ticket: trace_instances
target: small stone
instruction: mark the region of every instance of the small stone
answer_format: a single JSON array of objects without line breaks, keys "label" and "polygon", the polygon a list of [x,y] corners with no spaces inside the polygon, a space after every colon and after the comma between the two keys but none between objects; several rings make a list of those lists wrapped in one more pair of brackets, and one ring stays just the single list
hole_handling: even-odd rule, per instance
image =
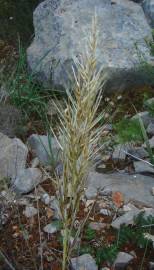
[{"label": "small stone", "polygon": [[57,225],[55,223],[52,223],[48,224],[43,228],[44,232],[51,234],[52,234],[56,233],[59,229]]},{"label": "small stone", "polygon": [[23,213],[27,218],[30,218],[34,216],[38,213],[38,210],[32,206],[26,206],[25,212],[24,210]]},{"label": "small stone", "polygon": [[49,204],[51,200],[50,196],[46,193],[44,193],[41,197],[42,202],[46,204],[46,205],[50,205]]},{"label": "small stone", "polygon": [[120,226],[124,224],[127,225],[133,225],[134,223],[134,219],[140,212],[140,210],[136,208],[137,209],[134,209],[117,218],[111,223],[111,226],[116,229],[120,229]]},{"label": "small stone", "polygon": [[115,269],[123,269],[133,260],[134,256],[133,256],[128,253],[123,252],[119,252],[115,261],[114,264]]},{"label": "small stone", "polygon": [[154,188],[153,186],[151,191],[153,196],[154,196]]},{"label": "small stone", "polygon": [[106,226],[106,223],[96,222],[91,222],[89,225],[90,228],[94,230],[99,231],[105,228],[106,228],[107,224]]},{"label": "small stone", "polygon": [[101,209],[100,212],[100,214],[107,216],[111,216],[112,215],[110,210],[106,209]]},{"label": "small stone", "polygon": [[74,258],[71,259],[71,270],[98,270],[98,268],[95,261],[91,255],[89,254],[84,254],[84,255]]},{"label": "small stone", "polygon": [[36,186],[42,182],[42,172],[37,168],[29,168],[21,170],[15,179],[12,179],[11,189],[15,192],[17,193],[24,194],[28,193],[33,190]]},{"label": "small stone", "polygon": [[136,210],[137,209],[133,204],[129,203],[123,206],[123,211],[126,212],[133,210]]},{"label": "small stone", "polygon": [[61,215],[58,201],[53,195],[53,199],[51,199],[51,201],[49,205],[49,206],[53,211],[54,209],[54,219],[55,219],[59,220],[61,217]]},{"label": "small stone", "polygon": [[133,256],[135,258],[137,258],[137,256],[134,250],[132,250],[132,252],[131,250],[129,254]]},{"label": "small stone", "polygon": [[96,198],[97,194],[97,189],[91,186],[92,187],[88,187],[86,190],[85,195],[88,200],[91,200]]},{"label": "small stone", "polygon": [[149,262],[149,268],[147,269],[151,270],[154,270],[154,262]]}]

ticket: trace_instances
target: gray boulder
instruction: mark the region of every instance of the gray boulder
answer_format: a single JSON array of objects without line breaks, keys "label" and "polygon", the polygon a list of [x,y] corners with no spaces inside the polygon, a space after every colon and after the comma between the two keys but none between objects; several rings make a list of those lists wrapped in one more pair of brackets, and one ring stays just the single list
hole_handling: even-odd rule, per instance
[{"label": "gray boulder", "polygon": [[142,6],[143,4],[143,9],[148,19],[149,23],[153,28],[154,26],[154,0],[144,0]]},{"label": "gray boulder", "polygon": [[0,134],[0,179],[3,178],[15,178],[21,170],[25,168],[28,151],[28,150],[24,143],[20,140],[16,138],[12,139],[1,133]]},{"label": "gray boulder", "polygon": [[124,173],[117,173],[107,174],[91,172],[88,177],[87,182],[87,191],[92,188],[96,190],[100,190],[104,188],[109,188],[112,192],[117,191],[121,192],[124,196],[125,202],[129,202],[134,201],[140,205],[144,204],[145,205],[154,207],[153,206],[153,196],[151,192],[153,186],[154,186],[153,177],[138,174],[132,175],[131,175]]},{"label": "gray boulder", "polygon": [[74,258],[71,259],[71,270],[83,270],[81,269],[88,270],[97,270],[98,268],[95,261],[90,254],[84,254],[84,255]]},{"label": "gray boulder", "polygon": [[114,0],[113,2],[109,0],[61,0],[55,1],[49,0],[45,0],[34,10],[34,20],[35,36],[33,41],[27,51],[27,58],[30,69],[44,85],[51,85],[52,83],[57,86],[70,87],[69,80],[72,79],[72,64],[74,59],[78,58],[83,51],[91,26],[92,18],[96,9],[97,17],[97,26],[99,33],[98,48],[96,54],[98,65],[105,69],[109,78],[106,88],[112,90],[127,88],[137,84],[143,84],[144,76],[136,68],[140,62],[139,54],[147,61],[151,61],[150,50],[144,39],[152,39],[151,30],[143,11],[142,7],[138,4],[128,0]]},{"label": "gray boulder", "polygon": [[32,134],[28,139],[27,143],[28,145],[31,149],[34,156],[39,158],[39,161],[44,165],[52,165],[58,162],[58,160],[60,152],[60,147],[56,139],[52,137],[44,135]]}]

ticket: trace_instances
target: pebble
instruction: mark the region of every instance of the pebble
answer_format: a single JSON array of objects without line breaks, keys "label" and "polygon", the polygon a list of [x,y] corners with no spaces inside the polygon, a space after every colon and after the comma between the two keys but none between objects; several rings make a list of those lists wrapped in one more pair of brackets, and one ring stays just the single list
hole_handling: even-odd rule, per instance
[{"label": "pebble", "polygon": [[97,266],[95,261],[91,255],[89,254],[86,254],[82,255],[78,257],[72,258],[71,261],[71,270],[98,270],[98,266]]},{"label": "pebble", "polygon": [[49,224],[48,224],[43,228],[44,232],[48,233],[49,234],[53,234],[57,232],[58,230],[58,225],[57,227],[55,223],[51,223]]},{"label": "pebble", "polygon": [[46,204],[46,205],[50,205],[49,204],[51,200],[50,196],[46,193],[44,193],[41,197],[42,202]]},{"label": "pebble", "polygon": [[112,214],[110,210],[106,209],[101,209],[100,212],[100,214],[108,216],[111,216]]},{"label": "pebble", "polygon": [[125,269],[125,267],[133,260],[134,256],[131,255],[131,254],[123,252],[119,252],[116,259],[114,263],[114,267],[116,267],[116,269]]},{"label": "pebble", "polygon": [[130,225],[134,224],[134,219],[140,212],[140,210],[136,208],[137,209],[132,209],[132,210],[117,218],[112,222],[111,226],[116,229],[120,229],[120,226],[124,224],[126,225]]},{"label": "pebble", "polygon": [[30,218],[34,216],[38,213],[38,210],[32,206],[26,206],[26,208],[23,212],[24,215],[28,218]]}]

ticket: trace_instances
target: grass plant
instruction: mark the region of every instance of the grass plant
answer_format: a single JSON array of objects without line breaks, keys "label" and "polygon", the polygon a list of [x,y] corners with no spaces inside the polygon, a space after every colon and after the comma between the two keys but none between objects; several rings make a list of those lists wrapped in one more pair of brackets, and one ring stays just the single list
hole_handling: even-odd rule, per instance
[{"label": "grass plant", "polygon": [[11,75],[9,73],[9,77],[6,82],[6,89],[8,89],[11,101],[12,105],[13,104],[23,112],[30,117],[30,116],[35,114],[36,115],[40,117],[41,119],[42,114],[46,112],[48,93],[43,93],[42,88],[39,84],[36,83],[32,75],[29,74],[27,70],[26,59],[26,53],[19,41],[19,58],[14,70]]},{"label": "grass plant", "polygon": [[[103,113],[96,115],[101,100],[102,92],[102,71],[97,69],[96,56],[97,40],[96,17],[92,24],[92,31],[88,41],[86,52],[82,55],[81,59],[75,61],[75,68],[73,68],[75,83],[74,91],[71,92],[67,90],[68,102],[65,111],[60,107],[58,108],[60,124],[59,131],[60,137],[59,141],[62,151],[63,173],[61,177],[57,176],[55,182],[63,226],[63,257],[62,268],[63,270],[67,269],[72,250],[72,246],[70,246],[70,239],[79,209],[81,199],[83,195],[91,159],[96,155],[95,146],[97,145],[102,129],[99,123],[103,117]],[[75,240],[78,238],[85,223],[85,220],[79,227],[74,238],[73,246],[75,246]]]}]

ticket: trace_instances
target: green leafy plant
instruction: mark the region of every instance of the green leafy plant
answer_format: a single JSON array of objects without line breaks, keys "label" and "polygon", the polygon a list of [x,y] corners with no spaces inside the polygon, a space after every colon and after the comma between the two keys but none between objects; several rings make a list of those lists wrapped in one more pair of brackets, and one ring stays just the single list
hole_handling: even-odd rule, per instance
[{"label": "green leafy plant", "polygon": [[8,89],[9,94],[12,105],[13,104],[18,108],[26,115],[29,117],[33,115],[40,119],[46,113],[47,109],[47,102],[49,98],[49,93],[47,92],[42,91],[42,87],[35,81],[33,75],[30,75],[27,70],[26,59],[26,53],[19,41],[19,58],[13,72],[7,76],[5,76],[5,79],[4,84],[6,85],[6,89]]},{"label": "green leafy plant", "polygon": [[[145,233],[149,232],[149,228],[154,224],[154,217],[153,217],[149,215],[149,216],[145,218],[144,216],[144,212],[141,212],[134,220],[134,225],[132,226],[124,226],[126,225],[121,226],[120,231],[118,243],[119,248],[120,247],[127,243],[133,243],[137,245],[137,247],[142,248],[140,247],[145,248],[147,244],[147,240],[144,235]],[[151,245],[152,243],[153,242],[149,240],[147,245]]]},{"label": "green leafy plant", "polygon": [[89,227],[85,230],[85,232],[84,236],[86,240],[90,241],[94,239],[96,236],[96,231],[92,229]]},{"label": "green leafy plant", "polygon": [[109,262],[113,263],[113,262],[116,258],[118,252],[118,248],[116,244],[111,244],[113,245],[102,247],[104,248],[99,248],[96,252],[96,261],[99,266],[103,261],[105,262]]},{"label": "green leafy plant", "polygon": [[116,134],[117,132],[118,137],[118,141],[121,143],[136,142],[143,142],[143,135],[140,126],[139,121],[135,119],[122,119],[122,120],[115,124],[114,127]]}]

